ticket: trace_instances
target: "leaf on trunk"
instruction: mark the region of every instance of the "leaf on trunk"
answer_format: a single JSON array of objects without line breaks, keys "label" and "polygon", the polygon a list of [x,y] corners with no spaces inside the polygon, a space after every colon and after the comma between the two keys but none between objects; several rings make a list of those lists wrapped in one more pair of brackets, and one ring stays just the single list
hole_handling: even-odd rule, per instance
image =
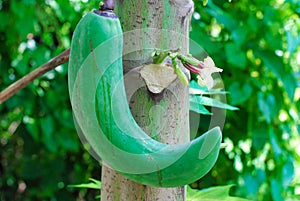
[{"label": "leaf on trunk", "polygon": [[173,68],[165,65],[155,64],[150,64],[145,66],[140,70],[141,77],[145,80],[145,81],[148,88],[152,93],[160,93],[172,83],[177,77],[176,73],[175,73]]}]

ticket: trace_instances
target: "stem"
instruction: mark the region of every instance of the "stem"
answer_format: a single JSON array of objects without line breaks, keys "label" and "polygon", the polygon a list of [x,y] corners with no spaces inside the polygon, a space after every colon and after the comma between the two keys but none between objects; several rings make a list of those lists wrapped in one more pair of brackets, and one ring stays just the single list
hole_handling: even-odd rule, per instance
[{"label": "stem", "polygon": [[188,63],[182,62],[185,67],[186,68],[192,72],[196,74],[200,74],[201,73],[200,69],[195,67]]},{"label": "stem", "polygon": [[154,62],[152,63],[157,64],[161,64],[169,54],[169,52],[167,51],[163,52],[159,52],[158,51],[159,55],[156,55],[154,58]]},{"label": "stem", "polygon": [[1,92],[0,95],[0,104],[1,104],[14,95],[19,91],[24,88],[32,82],[32,81],[48,72],[48,71],[52,70],[58,66],[65,63],[69,60],[70,49],[68,49],[63,52],[54,58],[50,60],[30,73],[26,75],[17,81],[13,83],[8,87]]},{"label": "stem", "polygon": [[176,58],[173,58],[172,60],[172,64],[177,75],[179,80],[180,80],[180,81],[184,86],[188,86],[189,82],[187,77],[182,71],[178,65],[178,61],[177,63]]},{"label": "stem", "polygon": [[175,50],[156,50],[153,54],[155,55],[153,56],[152,56],[154,61],[152,62],[155,64],[160,64],[164,61],[167,56],[168,56],[172,59],[176,58],[178,57],[178,53],[180,50],[180,48],[179,48]]},{"label": "stem", "polygon": [[183,62],[188,63],[194,66],[199,66],[201,62],[195,58],[190,55],[187,55],[179,54],[178,57],[179,60]]},{"label": "stem", "polygon": [[104,4],[105,5],[101,6],[101,10],[114,10],[115,0],[105,0],[104,3]]}]

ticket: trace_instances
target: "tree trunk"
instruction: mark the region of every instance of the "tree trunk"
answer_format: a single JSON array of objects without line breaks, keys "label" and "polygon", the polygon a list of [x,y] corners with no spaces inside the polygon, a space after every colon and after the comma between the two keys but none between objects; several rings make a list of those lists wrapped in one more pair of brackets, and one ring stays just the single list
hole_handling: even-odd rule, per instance
[{"label": "tree trunk", "polygon": [[[150,54],[155,49],[176,49],[181,48],[181,53],[188,53],[188,46],[190,19],[194,5],[192,0],[116,0],[115,5],[115,13],[119,16],[122,26],[124,34],[124,47],[123,62],[126,91],[132,114],[139,125],[147,134],[160,141],[170,144],[183,143],[189,141],[189,103],[188,88],[184,86],[177,80],[160,94],[153,94],[149,92],[139,74],[139,67],[146,63],[151,62]],[[104,164],[102,168],[102,180],[101,201],[184,201],[186,196],[185,186],[173,188],[155,188],[139,184],[127,179],[106,166]]]}]

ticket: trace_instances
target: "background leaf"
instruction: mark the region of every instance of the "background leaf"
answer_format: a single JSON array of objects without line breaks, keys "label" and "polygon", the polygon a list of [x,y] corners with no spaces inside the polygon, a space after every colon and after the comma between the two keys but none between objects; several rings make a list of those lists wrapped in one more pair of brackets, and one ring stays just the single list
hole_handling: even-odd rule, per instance
[{"label": "background leaf", "polygon": [[228,185],[230,186],[223,186],[213,187],[206,189],[204,189],[200,191],[191,189],[192,188],[188,188],[188,194],[187,201],[219,201],[223,200],[230,201],[248,201],[250,200],[241,198],[235,197],[233,197],[229,196],[229,192],[232,187],[232,185]]}]

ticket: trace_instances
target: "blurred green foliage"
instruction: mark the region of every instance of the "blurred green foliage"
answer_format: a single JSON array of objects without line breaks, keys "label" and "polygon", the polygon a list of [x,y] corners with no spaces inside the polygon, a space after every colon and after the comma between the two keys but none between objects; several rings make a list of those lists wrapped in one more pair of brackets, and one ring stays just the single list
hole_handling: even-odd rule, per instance
[{"label": "blurred green foliage", "polygon": [[295,194],[300,194],[299,188],[300,160],[299,138],[300,124],[299,116],[300,104],[300,81],[299,77],[300,67],[300,2],[296,0],[256,0],[252,1],[246,0],[236,1],[216,0],[209,2],[207,7],[203,8],[200,1],[195,1],[196,7],[193,16],[191,38],[203,47],[215,61],[216,65],[224,69],[222,77],[226,90],[230,91],[229,103],[240,108],[240,111],[227,112],[226,123],[223,132],[225,141],[228,145],[221,153],[217,163],[210,176],[191,186],[197,188],[204,186],[237,183],[238,187],[235,192],[239,195],[258,200],[272,200],[276,201],[289,200],[298,200]]},{"label": "blurred green foliage", "polygon": [[[230,92],[228,103],[240,108],[240,110],[227,112],[227,117],[224,129],[224,140],[228,145],[221,153],[215,168],[204,178],[192,184],[192,188],[202,188],[217,185],[237,184],[234,194],[257,200],[299,200],[300,188],[300,135],[299,113],[300,107],[300,2],[296,0],[256,0],[252,1],[244,0],[230,2],[223,0],[209,1],[207,7],[203,7],[202,1],[196,0],[192,24],[191,38],[203,47],[215,61],[216,65],[224,69],[222,76],[226,90]],[[0,200],[93,200],[99,192],[85,189],[73,190],[66,188],[67,184],[84,183],[90,178],[100,178],[100,166],[83,148],[74,127],[67,87],[67,65],[62,65],[38,79],[0,106]],[[0,0],[0,91],[10,84],[69,47],[72,34],[76,24],[84,13],[98,6],[98,1],[28,0]]]},{"label": "blurred green foliage", "polygon": [[[93,191],[87,195],[87,190],[72,191],[65,186],[72,183],[79,183],[91,177],[98,178],[101,173],[99,165],[83,148],[74,127],[72,114],[68,96],[67,83],[67,65],[63,65],[41,77],[0,106],[0,201],[23,200],[71,200],[80,199],[93,200],[98,192]],[[38,0],[0,0],[0,91],[10,84],[68,48],[74,28],[84,13],[98,6],[99,2],[93,1],[89,3],[81,1],[48,0],[44,1]]]}]

